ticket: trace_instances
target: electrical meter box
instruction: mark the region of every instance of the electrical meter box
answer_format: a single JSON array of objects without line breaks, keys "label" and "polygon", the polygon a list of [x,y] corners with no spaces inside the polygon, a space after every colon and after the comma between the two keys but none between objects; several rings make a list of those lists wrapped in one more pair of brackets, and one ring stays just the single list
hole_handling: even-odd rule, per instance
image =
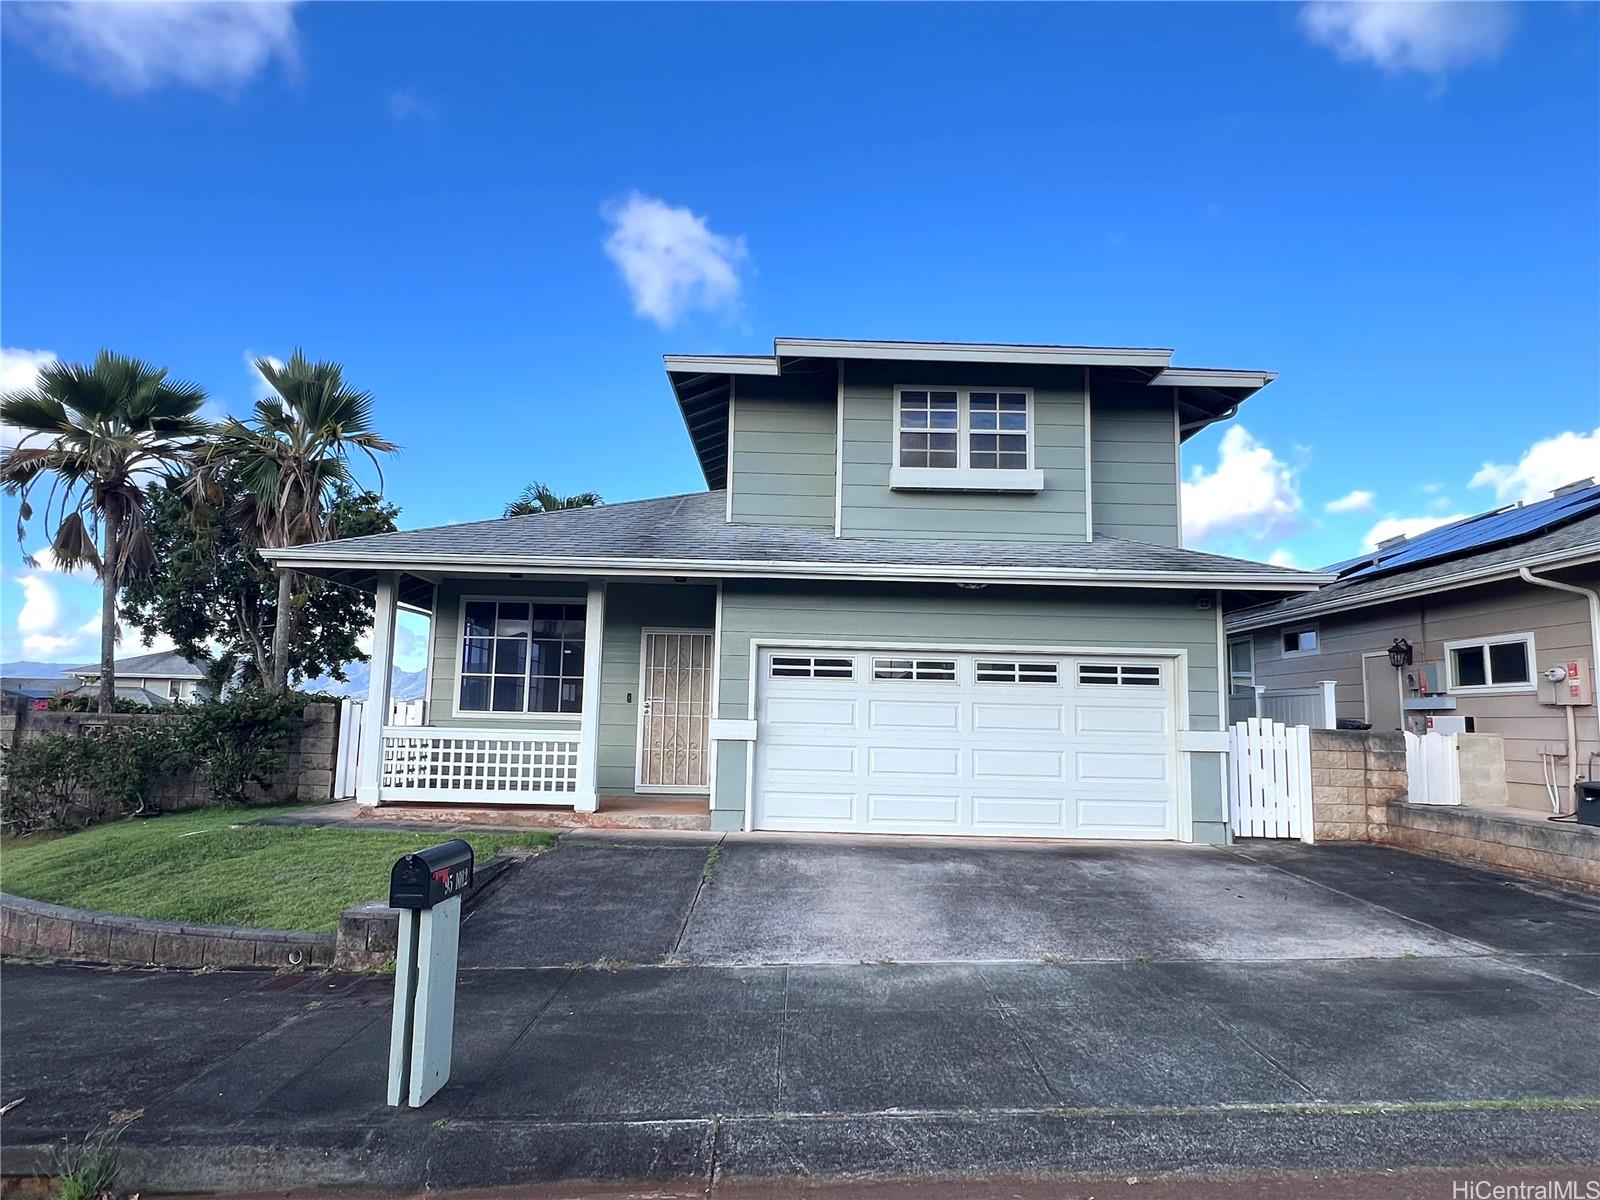
[{"label": "electrical meter box", "polygon": [[1560,706],[1588,706],[1594,703],[1593,681],[1590,661],[1583,659],[1569,659],[1552,663],[1538,674],[1538,696],[1541,704]]},{"label": "electrical meter box", "polygon": [[1414,696],[1442,695],[1445,691],[1442,662],[1416,663],[1404,669],[1404,687],[1407,694]]}]

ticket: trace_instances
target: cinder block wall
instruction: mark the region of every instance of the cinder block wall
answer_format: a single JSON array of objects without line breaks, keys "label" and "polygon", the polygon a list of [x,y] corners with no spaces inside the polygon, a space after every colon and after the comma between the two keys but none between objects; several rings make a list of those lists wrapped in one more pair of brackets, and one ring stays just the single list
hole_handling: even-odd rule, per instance
[{"label": "cinder block wall", "polygon": [[[302,713],[305,722],[297,735],[291,735],[282,748],[284,765],[265,787],[252,788],[250,799],[256,802],[323,801],[331,796],[337,745],[337,705],[317,701],[306,706]],[[58,735],[77,737],[94,736],[106,728],[181,721],[181,716],[163,713],[143,714],[110,714],[34,711],[27,701],[7,702],[0,714],[0,746],[10,748],[20,741]],[[169,778],[150,799],[165,810],[181,811],[210,805],[214,799],[200,776],[190,773]]]},{"label": "cinder block wall", "polygon": [[1403,735],[1397,731],[1384,732],[1313,729],[1312,733],[1311,758],[1314,834],[1318,841],[1375,840],[1375,832],[1388,824],[1387,804],[1407,800],[1408,786]]}]

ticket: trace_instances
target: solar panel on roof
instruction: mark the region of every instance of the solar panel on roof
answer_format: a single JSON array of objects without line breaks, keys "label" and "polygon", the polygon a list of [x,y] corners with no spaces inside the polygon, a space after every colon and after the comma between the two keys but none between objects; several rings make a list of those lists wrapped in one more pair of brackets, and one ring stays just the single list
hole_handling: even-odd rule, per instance
[{"label": "solar panel on roof", "polygon": [[1528,536],[1600,509],[1600,485],[1594,485],[1531,504],[1517,506],[1469,518],[1426,532],[1394,546],[1375,552],[1367,564],[1343,576],[1348,579],[1365,577],[1489,547]]}]

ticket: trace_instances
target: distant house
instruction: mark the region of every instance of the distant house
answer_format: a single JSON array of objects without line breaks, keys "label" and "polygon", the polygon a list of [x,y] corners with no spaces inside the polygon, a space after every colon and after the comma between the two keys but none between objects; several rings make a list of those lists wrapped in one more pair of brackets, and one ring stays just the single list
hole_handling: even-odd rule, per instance
[{"label": "distant house", "polygon": [[[118,696],[139,703],[156,705],[176,701],[194,701],[206,693],[204,671],[172,651],[160,651],[134,657],[117,659],[115,663],[115,683]],[[65,694],[90,694],[98,688],[100,668],[98,663],[68,669],[68,674],[77,684],[65,689]]]},{"label": "distant house", "polygon": [[[1319,589],[1227,615],[1229,682],[1234,710],[1260,688],[1268,698],[1332,681],[1337,719],[1369,722],[1376,729],[1446,730],[1498,735],[1503,741],[1509,804],[1548,810],[1552,779],[1563,793],[1574,777],[1591,778],[1600,758],[1592,675],[1600,650],[1600,488],[1590,479],[1559,489],[1548,499],[1482,513],[1411,537],[1386,541],[1369,554],[1324,568],[1338,579]],[[1413,661],[1397,670],[1388,654],[1399,639]]]}]

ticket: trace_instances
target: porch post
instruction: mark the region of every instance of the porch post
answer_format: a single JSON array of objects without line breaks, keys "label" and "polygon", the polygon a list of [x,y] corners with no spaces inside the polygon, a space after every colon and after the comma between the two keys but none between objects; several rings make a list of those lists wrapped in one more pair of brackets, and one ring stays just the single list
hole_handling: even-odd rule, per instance
[{"label": "porch post", "polygon": [[377,577],[370,669],[369,692],[363,714],[360,741],[361,748],[357,794],[358,804],[372,806],[379,804],[384,725],[388,723],[391,698],[391,682],[398,586],[398,572],[384,572]]},{"label": "porch post", "polygon": [[595,812],[598,806],[597,773],[597,756],[601,693],[601,662],[603,645],[606,583],[603,579],[589,582],[586,606],[582,701],[575,810],[585,812]]}]

